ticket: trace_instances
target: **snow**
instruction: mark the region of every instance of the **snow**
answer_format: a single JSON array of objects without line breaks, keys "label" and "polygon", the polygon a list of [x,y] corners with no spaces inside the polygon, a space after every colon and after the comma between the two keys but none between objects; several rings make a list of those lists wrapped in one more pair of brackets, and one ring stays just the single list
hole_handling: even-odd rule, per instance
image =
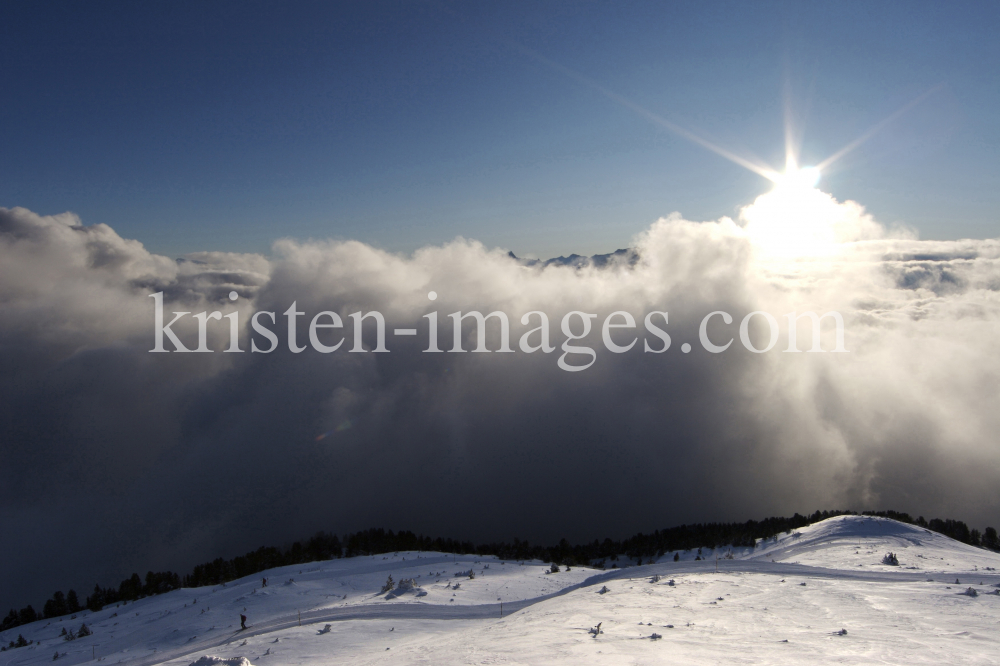
[{"label": "snow", "polygon": [[[19,634],[42,643],[0,653],[0,666],[25,666],[51,662],[57,650],[59,666],[123,664],[129,666],[249,666],[273,666],[345,663],[442,664],[721,663],[800,664],[829,663],[995,663],[995,637],[1000,616],[1000,554],[961,544],[941,535],[887,519],[849,516],[830,519],[759,544],[756,548],[707,550],[681,553],[677,563],[670,552],[654,563],[604,571],[579,567],[548,574],[548,564],[423,552],[351,558],[279,568],[220,586],[181,590],[75,617],[45,620],[4,632],[0,637],[5,645]],[[69,642],[59,639],[61,628],[76,629],[85,621],[95,635]],[[883,565],[880,560],[890,550],[898,555],[900,566]],[[391,573],[397,587],[391,593],[379,593]],[[248,616],[248,630],[239,631],[239,613]]]},{"label": "snow", "polygon": [[[1000,569],[997,553],[963,544],[945,536],[920,527],[885,518],[854,516],[840,516],[797,530],[792,535],[780,535],[777,544],[766,544],[756,550],[754,556],[772,558],[780,562],[791,562],[840,569],[859,567],[888,571],[898,568],[936,573],[995,570]],[[886,552],[893,552],[899,560],[899,566],[883,565],[881,561]]]}]

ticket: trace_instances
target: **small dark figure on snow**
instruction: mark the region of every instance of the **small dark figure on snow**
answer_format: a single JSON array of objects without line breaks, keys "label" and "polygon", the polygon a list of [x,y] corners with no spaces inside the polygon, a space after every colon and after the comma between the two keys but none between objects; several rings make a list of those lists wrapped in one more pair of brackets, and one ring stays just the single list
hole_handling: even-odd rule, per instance
[{"label": "small dark figure on snow", "polygon": [[241,629],[246,629],[246,622],[247,618],[244,614],[240,614],[241,622]]},{"label": "small dark figure on snow", "polygon": [[262,579],[262,587],[266,587],[267,585],[267,579],[266,577]]}]

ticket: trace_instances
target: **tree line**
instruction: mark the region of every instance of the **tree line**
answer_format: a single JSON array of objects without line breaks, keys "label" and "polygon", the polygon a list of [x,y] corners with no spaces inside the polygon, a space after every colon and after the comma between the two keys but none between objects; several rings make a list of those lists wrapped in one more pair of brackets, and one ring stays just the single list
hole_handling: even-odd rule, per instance
[{"label": "tree line", "polygon": [[[286,549],[266,547],[229,559],[219,558],[197,566],[182,578],[174,572],[149,572],[143,580],[135,573],[116,587],[102,588],[98,583],[84,604],[88,610],[97,611],[108,605],[131,601],[181,588],[221,584],[272,568],[343,557],[363,556],[402,551],[427,551],[496,557],[506,560],[533,560],[572,565],[590,565],[617,560],[620,555],[638,561],[660,557],[669,552],[726,546],[752,547],[759,541],[839,515],[858,515],[853,511],[815,511],[809,516],[774,517],[737,523],[701,523],[671,527],[648,534],[640,533],[623,540],[605,539],[571,546],[565,538],[553,546],[533,545],[515,538],[512,542],[475,543],[375,528],[347,535],[341,540],[337,535],[321,532],[304,542],[296,542]],[[960,520],[912,518],[908,513],[890,511],[865,511],[861,515],[884,517],[929,529],[970,545],[1000,551],[1000,541],[996,529],[988,527],[981,533]],[[0,631],[43,619],[76,613],[82,610],[75,590],[57,592],[44,604],[42,613],[37,613],[30,604],[19,611],[12,609],[0,624]]]},{"label": "tree line", "polygon": [[179,575],[171,572],[147,572],[144,583],[137,573],[119,583],[118,587],[102,588],[96,584],[93,594],[87,597],[84,607],[80,605],[77,593],[72,589],[66,594],[60,591],[55,592],[51,598],[45,602],[41,613],[37,612],[30,604],[18,611],[11,609],[7,616],[0,622],[0,631],[2,631],[39,620],[77,614],[86,608],[92,611],[99,611],[106,605],[129,601],[170,591],[181,587]]}]

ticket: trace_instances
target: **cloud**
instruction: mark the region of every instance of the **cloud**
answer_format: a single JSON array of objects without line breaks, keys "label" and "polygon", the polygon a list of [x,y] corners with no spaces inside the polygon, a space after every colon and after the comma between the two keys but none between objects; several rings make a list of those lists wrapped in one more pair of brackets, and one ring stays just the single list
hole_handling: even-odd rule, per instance
[{"label": "cloud", "polygon": [[[773,197],[758,199],[736,221],[690,222],[675,214],[660,220],[634,240],[636,261],[529,265],[465,238],[400,256],[357,242],[275,242],[271,256],[200,252],[178,261],[155,255],[103,225],[86,226],[72,214],[44,218],[24,209],[0,209],[0,343],[3,353],[0,434],[0,518],[26,546],[0,560],[9,605],[42,598],[56,588],[109,583],[143,567],[183,569],[210,556],[229,555],[325,529],[342,532],[376,525],[472,539],[582,540],[701,520],[736,520],[824,508],[889,508],[995,525],[1000,456],[996,442],[1000,362],[993,348],[1000,309],[1000,243],[994,240],[922,241],[883,229],[860,205],[823,197],[818,218],[838,234],[806,261],[774,248],[760,228],[775,220]],[[274,311],[280,347],[272,354],[226,354],[228,322],[211,325],[212,354],[153,354],[153,292],[163,291],[168,311],[239,313],[245,350],[251,313]],[[527,354],[426,353],[426,314],[437,310],[441,349],[451,348],[451,312],[507,312],[515,350],[527,311],[548,312],[556,352]],[[843,313],[848,354],[787,353],[786,312]],[[294,300],[299,311],[299,342],[308,345],[307,324],[321,310],[340,314],[348,341],[335,354],[287,351],[284,313]],[[599,315],[586,344],[597,351],[593,367],[573,374],[558,369],[561,317],[573,310]],[[386,316],[390,354],[349,353],[353,312],[376,310]],[[749,353],[739,340],[739,322],[752,311],[771,312],[783,328],[777,346],[766,354]],[[630,353],[611,354],[601,342],[601,322],[613,311],[627,311],[637,319],[639,340]],[[643,353],[645,313],[668,310],[672,347],[664,354]],[[736,339],[726,354],[708,354],[698,342],[701,318],[717,309],[733,314],[731,327],[716,318],[708,330],[714,340]],[[196,329],[190,315],[175,331],[195,347]],[[759,316],[748,333],[758,347],[768,341]],[[793,236],[807,249],[828,227]],[[394,338],[393,327],[418,327],[417,338]],[[801,321],[797,346],[809,349],[809,330]],[[465,349],[475,347],[474,332],[467,327]],[[825,331],[823,348],[833,348],[832,330]],[[17,571],[38,571],[24,582]]]}]

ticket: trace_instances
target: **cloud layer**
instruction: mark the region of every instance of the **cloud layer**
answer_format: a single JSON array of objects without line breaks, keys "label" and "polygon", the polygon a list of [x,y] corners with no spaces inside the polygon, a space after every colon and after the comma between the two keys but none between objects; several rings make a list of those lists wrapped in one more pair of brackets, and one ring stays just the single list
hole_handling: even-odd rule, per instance
[{"label": "cloud layer", "polygon": [[[173,262],[100,224],[86,226],[71,213],[45,218],[24,209],[0,209],[0,495],[0,521],[23,548],[4,550],[0,567],[7,605],[39,600],[55,588],[109,583],[141,568],[186,568],[197,561],[296,538],[320,529],[341,532],[374,526],[475,539],[583,540],[702,520],[736,520],[824,508],[888,508],[995,525],[998,517],[1000,357],[994,349],[1000,316],[1000,241],[922,241],[883,229],[857,204],[815,193],[794,214],[765,195],[734,220],[694,223],[675,214],[657,221],[634,242],[639,261],[603,265],[527,266],[503,251],[462,239],[402,257],[356,242],[276,242],[271,257],[204,252]],[[153,354],[153,292],[164,292],[167,311],[239,311],[243,349],[249,349],[248,317],[256,310],[274,311],[281,345],[272,354],[226,354],[227,322],[211,325],[212,354]],[[451,312],[507,312],[515,351],[523,313],[539,310],[550,316],[554,353],[426,354],[426,313],[438,311],[441,349],[451,348]],[[843,313],[848,353],[787,353],[786,312]],[[294,300],[300,312],[299,343],[308,345],[307,322],[320,310],[342,316],[348,341],[333,354],[288,353],[282,315]],[[584,373],[559,370],[560,318],[573,309],[599,315],[587,343],[598,358]],[[375,310],[386,315],[390,354],[349,353],[352,312]],[[779,342],[769,353],[752,354],[739,343],[739,320],[757,310],[773,314],[782,326]],[[600,323],[613,311],[627,311],[637,319],[639,342],[626,354],[612,354],[602,345]],[[643,316],[650,311],[668,311],[672,346],[664,354],[644,353]],[[733,314],[732,326],[715,318],[708,331],[716,342],[736,338],[728,352],[710,355],[698,342],[699,322],[715,309]],[[197,335],[190,316],[175,329],[193,347]],[[768,340],[757,316],[750,337],[760,347]],[[417,338],[394,338],[391,329],[417,326]],[[804,214],[821,221],[805,232],[793,225]],[[803,320],[798,347],[811,346]],[[618,330],[614,338],[625,345],[634,335]],[[475,347],[474,332],[467,328],[466,350]],[[825,331],[824,349],[833,348],[832,330]]]}]

